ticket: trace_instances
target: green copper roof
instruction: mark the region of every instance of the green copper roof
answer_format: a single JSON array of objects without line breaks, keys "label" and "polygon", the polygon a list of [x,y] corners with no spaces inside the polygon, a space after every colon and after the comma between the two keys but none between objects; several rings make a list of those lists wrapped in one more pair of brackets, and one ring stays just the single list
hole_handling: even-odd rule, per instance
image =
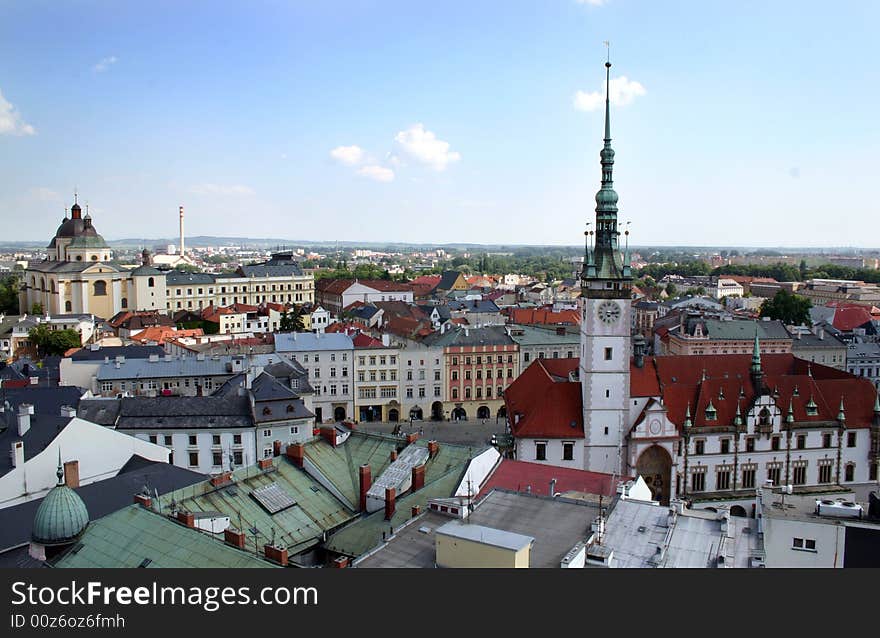
[{"label": "green copper roof", "polygon": [[275,566],[251,553],[224,544],[221,534],[219,539],[171,520],[156,512],[147,510],[138,505],[130,505],[92,523],[79,540],[80,547],[61,556],[53,566],[60,568],[136,568],[141,566],[167,568],[227,568],[231,567],[262,568]]},{"label": "green copper roof", "polygon": [[58,482],[45,497],[37,510],[32,527],[32,537],[34,541],[47,545],[55,545],[68,543],[77,538],[89,524],[89,517],[87,509],[81,498],[70,488],[64,485],[63,474],[59,451]]},{"label": "green copper roof", "polygon": [[754,340],[753,352],[751,370],[753,372],[761,372],[761,364],[760,349],[758,331],[757,324],[756,324]]},{"label": "green copper roof", "polygon": [[106,248],[107,246],[106,241],[99,235],[94,236],[81,236],[74,238],[72,242],[69,245],[70,248]]}]

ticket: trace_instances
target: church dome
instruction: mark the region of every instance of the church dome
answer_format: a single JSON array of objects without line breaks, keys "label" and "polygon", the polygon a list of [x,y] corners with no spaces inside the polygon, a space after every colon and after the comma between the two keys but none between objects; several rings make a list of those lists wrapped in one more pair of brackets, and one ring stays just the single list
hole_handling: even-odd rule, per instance
[{"label": "church dome", "polygon": [[45,545],[62,545],[74,541],[83,531],[89,523],[89,517],[87,509],[83,501],[75,491],[62,483],[63,471],[59,465],[58,475],[59,482],[44,498],[37,511],[34,519],[32,531],[32,538],[35,542]]},{"label": "church dome", "polygon": [[597,192],[595,199],[598,206],[616,206],[618,201],[618,194],[612,189],[607,189],[603,188]]}]

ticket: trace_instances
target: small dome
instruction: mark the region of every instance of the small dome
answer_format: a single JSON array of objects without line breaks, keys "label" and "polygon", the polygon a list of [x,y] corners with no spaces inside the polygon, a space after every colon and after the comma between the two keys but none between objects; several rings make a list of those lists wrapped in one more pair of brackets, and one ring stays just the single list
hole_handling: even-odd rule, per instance
[{"label": "small dome", "polygon": [[59,469],[59,483],[45,496],[36,513],[33,524],[32,533],[32,538],[35,542],[45,545],[61,545],[69,543],[76,539],[83,531],[89,523],[89,517],[87,509],[82,499],[76,494],[74,490],[60,483],[63,472]]},{"label": "small dome", "polygon": [[595,199],[598,206],[602,206],[607,205],[616,206],[618,199],[617,193],[612,189],[602,189],[597,192]]}]

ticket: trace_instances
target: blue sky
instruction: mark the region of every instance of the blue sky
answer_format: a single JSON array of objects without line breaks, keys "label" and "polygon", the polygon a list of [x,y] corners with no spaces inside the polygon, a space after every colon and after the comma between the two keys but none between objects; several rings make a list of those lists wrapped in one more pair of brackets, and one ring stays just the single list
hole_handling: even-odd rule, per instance
[{"label": "blue sky", "polygon": [[870,2],[557,0],[408,2],[359,0],[214,2],[4,1],[0,3],[0,222],[7,239],[49,240],[78,186],[81,204],[88,200],[95,225],[106,238],[175,236],[178,205],[186,206],[187,233],[314,240],[578,244],[594,209],[600,174],[602,108],[589,94],[604,90],[604,40],[610,40],[617,101],[611,108],[621,220],[631,220],[634,244],[877,246],[878,199],[874,191],[880,135],[876,117],[880,87],[876,26],[880,20],[880,3]]}]

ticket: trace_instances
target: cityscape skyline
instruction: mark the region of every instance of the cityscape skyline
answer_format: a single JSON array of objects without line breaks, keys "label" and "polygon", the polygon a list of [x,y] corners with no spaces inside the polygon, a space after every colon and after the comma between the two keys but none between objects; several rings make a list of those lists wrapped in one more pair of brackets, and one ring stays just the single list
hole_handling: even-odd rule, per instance
[{"label": "cityscape skyline", "polygon": [[[245,236],[311,237],[310,242],[575,246],[592,213],[600,176],[604,40],[611,39],[613,126],[621,221],[630,221],[634,246],[868,248],[869,238],[853,231],[876,218],[876,202],[869,194],[871,158],[879,137],[869,125],[877,77],[860,37],[878,8],[862,4],[830,14],[817,4],[748,5],[735,12],[688,2],[673,10],[619,0],[571,2],[447,6],[435,16],[403,3],[336,3],[322,7],[292,7],[266,2],[257,11],[225,4],[209,14],[206,6],[107,9],[89,3],[46,11],[25,4],[9,6],[0,59],[0,207],[10,240],[39,241],[56,228],[77,187],[82,205],[89,201],[97,229],[108,239],[175,236],[177,205],[186,206],[188,235]],[[840,185],[846,183],[847,224],[828,224],[828,212],[841,204]],[[747,24],[752,47],[719,47]],[[63,34],[70,24],[89,24],[91,37],[71,40]],[[174,41],[173,51],[155,46],[157,32]],[[245,43],[229,55],[229,42]]]}]

